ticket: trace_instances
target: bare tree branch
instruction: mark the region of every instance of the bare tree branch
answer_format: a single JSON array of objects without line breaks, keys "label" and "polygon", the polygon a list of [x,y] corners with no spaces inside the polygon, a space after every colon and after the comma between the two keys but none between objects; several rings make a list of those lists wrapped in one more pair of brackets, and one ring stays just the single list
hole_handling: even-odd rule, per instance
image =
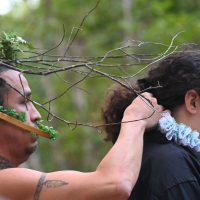
[{"label": "bare tree branch", "polygon": [[[191,48],[191,46],[196,44],[191,43],[187,44],[183,44],[176,46],[173,44],[176,37],[183,31],[176,34],[172,39],[170,45],[160,43],[148,42],[144,42],[130,39],[123,42],[121,45],[125,42],[131,42],[131,45],[122,46],[119,47],[106,52],[104,56],[67,56],[68,51],[75,40],[85,20],[90,13],[96,9],[100,1],[98,0],[94,8],[87,13],[78,27],[73,27],[67,42],[65,50],[62,55],[51,55],[50,52],[59,47],[63,43],[65,36],[65,29],[63,24],[63,35],[61,40],[58,45],[48,50],[43,51],[43,53],[36,51],[23,51],[26,53],[31,53],[32,56],[20,58],[20,59],[15,58],[9,59],[4,57],[0,57],[0,64],[12,70],[20,72],[19,77],[23,89],[23,93],[22,93],[9,83],[1,76],[0,77],[6,84],[25,98],[26,109],[27,108],[27,100],[28,100],[40,107],[48,113],[47,120],[50,121],[55,118],[68,124],[70,130],[74,130],[79,125],[96,128],[97,132],[99,127],[123,123],[133,122],[150,118],[155,112],[162,114],[156,110],[148,99],[141,94],[144,92],[153,89],[161,88],[160,84],[156,87],[150,87],[141,91],[134,90],[129,82],[136,76],[141,73],[150,66],[158,62],[164,58],[174,53],[183,48]],[[90,94],[90,93],[76,85],[88,78],[95,78],[97,77],[103,77],[111,80],[136,93],[153,111],[152,115],[146,118],[130,121],[98,125],[99,126],[75,122],[68,121],[57,116],[51,112],[51,103],[57,99],[60,98],[72,88],[76,88]],[[70,86],[61,94],[41,104],[26,97],[24,87],[21,78],[21,74],[26,74],[46,76],[54,74],[65,83],[70,84]],[[137,49],[145,45],[153,45],[167,48],[163,53],[155,54],[133,53],[126,53],[131,49],[135,48]],[[80,74],[83,77],[78,81],[74,83],[70,83],[62,78],[57,72],[69,71]],[[135,73],[131,75],[125,71],[129,67],[134,67],[141,65],[145,66]],[[115,69],[120,70],[123,75],[117,75],[113,72]],[[111,59],[115,60],[115,63],[109,64],[106,63],[107,59]],[[123,59],[130,59],[131,62],[124,64]],[[15,66],[19,65],[26,67],[24,70]],[[113,67],[112,74],[107,72],[107,70]],[[61,62],[65,62],[65,66],[60,66]],[[110,55],[116,53],[116,52],[122,55]],[[43,106],[48,103],[48,109]],[[9,49],[16,53],[18,50]],[[77,30],[73,37],[73,34],[75,29]],[[72,129],[71,125],[75,125]]]},{"label": "bare tree branch", "polygon": [[57,97],[54,98],[40,105],[44,105],[48,103],[51,104],[49,103],[61,97],[62,96],[73,87],[84,80],[84,79],[88,77],[88,75],[93,71],[91,70],[88,74],[79,81],[71,85],[70,87]]}]

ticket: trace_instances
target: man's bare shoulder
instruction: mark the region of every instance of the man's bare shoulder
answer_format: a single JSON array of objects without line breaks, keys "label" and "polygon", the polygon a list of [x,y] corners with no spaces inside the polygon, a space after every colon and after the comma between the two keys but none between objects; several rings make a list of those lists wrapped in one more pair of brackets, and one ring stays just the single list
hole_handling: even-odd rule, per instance
[{"label": "man's bare shoulder", "polygon": [[[12,179],[16,179],[20,178],[20,177],[24,179],[28,179],[29,176],[29,179],[31,175],[32,178],[38,179],[41,176],[42,172],[37,171],[29,169],[23,168],[6,168],[8,169],[4,169],[0,170],[0,184],[3,184],[1,183],[2,179],[6,179],[9,177]],[[6,181],[8,180],[4,180]]]},{"label": "man's bare shoulder", "polygon": [[12,199],[34,199],[30,197],[35,195],[34,194],[34,193],[38,184],[38,180],[40,179],[42,173],[40,172],[28,169],[20,168],[8,168],[0,171],[0,195],[8,197]]}]

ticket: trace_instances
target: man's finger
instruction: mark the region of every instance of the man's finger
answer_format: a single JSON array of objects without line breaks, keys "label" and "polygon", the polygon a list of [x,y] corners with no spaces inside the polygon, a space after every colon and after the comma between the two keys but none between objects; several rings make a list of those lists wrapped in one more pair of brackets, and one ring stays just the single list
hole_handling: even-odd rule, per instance
[{"label": "man's finger", "polygon": [[145,92],[140,95],[142,95],[146,97],[146,98],[153,97],[153,94],[148,92]]}]

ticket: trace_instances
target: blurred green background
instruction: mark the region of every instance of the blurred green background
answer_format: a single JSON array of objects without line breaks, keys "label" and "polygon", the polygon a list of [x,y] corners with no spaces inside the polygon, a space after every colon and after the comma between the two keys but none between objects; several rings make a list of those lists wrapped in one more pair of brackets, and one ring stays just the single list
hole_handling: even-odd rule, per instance
[{"label": "blurred green background", "polygon": [[[200,1],[194,0],[154,0],[150,1],[146,0],[101,0],[98,6],[86,19],[75,41],[67,54],[69,56],[103,56],[109,51],[119,47],[124,40],[129,39],[161,43],[169,45],[172,37],[181,31],[186,31],[178,36],[175,40],[176,45],[184,43],[194,42],[198,44],[200,39],[199,30],[200,32]],[[95,6],[97,1],[91,0],[6,0],[0,0],[0,31],[8,32],[10,29],[14,29],[19,36],[35,46],[43,50],[47,50],[57,45],[61,40],[63,33],[62,27],[64,23],[66,35],[62,45],[51,54],[63,55],[69,37],[73,27],[78,27],[85,15]],[[47,115],[42,109],[38,108],[46,124],[53,127],[60,132],[60,137],[55,141],[50,141],[44,138],[39,138],[39,148],[22,167],[26,167],[47,172],[62,170],[68,170],[91,171],[95,170],[101,160],[106,154],[113,144],[103,142],[104,135],[98,133],[95,129],[82,126],[78,126],[74,131],[70,131],[68,125],[55,119],[50,123],[46,122]],[[68,121],[79,122],[93,124],[101,122],[98,116],[101,109],[101,103],[104,98],[104,93],[114,83],[106,78],[88,78],[82,82],[78,86],[87,90],[91,94],[88,94],[83,91],[73,88],[61,98],[52,103],[51,111],[60,117]],[[48,100],[62,93],[69,85],[65,84],[55,75],[46,76],[46,77],[30,75],[25,75],[33,92],[33,100],[43,103]],[[162,53],[167,48],[148,45],[139,49],[137,47],[129,52]],[[82,78],[80,75],[67,71],[58,74],[63,78],[69,82],[74,83]],[[122,60],[108,59],[104,63],[134,63],[131,59]],[[137,67],[131,66],[122,68],[130,75],[138,71],[141,66]],[[101,68],[102,71],[119,75],[122,72],[117,68]],[[67,66],[73,63],[62,62],[61,66]]]}]

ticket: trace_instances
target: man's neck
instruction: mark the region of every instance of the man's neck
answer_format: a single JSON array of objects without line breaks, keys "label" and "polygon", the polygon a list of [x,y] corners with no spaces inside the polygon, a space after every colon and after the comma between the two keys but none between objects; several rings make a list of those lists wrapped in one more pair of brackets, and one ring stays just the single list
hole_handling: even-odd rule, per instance
[{"label": "man's neck", "polygon": [[9,162],[11,161],[6,158],[2,156],[0,156],[0,170],[7,169],[8,168],[12,168],[13,167],[11,162]]},{"label": "man's neck", "polygon": [[199,121],[200,113],[198,112],[195,114],[193,114],[187,110],[185,104],[184,104],[180,106],[177,106],[172,112],[172,117],[174,117],[174,120],[175,118],[177,124],[183,123],[185,125],[189,127],[194,131],[195,129],[198,132],[200,132]]}]

